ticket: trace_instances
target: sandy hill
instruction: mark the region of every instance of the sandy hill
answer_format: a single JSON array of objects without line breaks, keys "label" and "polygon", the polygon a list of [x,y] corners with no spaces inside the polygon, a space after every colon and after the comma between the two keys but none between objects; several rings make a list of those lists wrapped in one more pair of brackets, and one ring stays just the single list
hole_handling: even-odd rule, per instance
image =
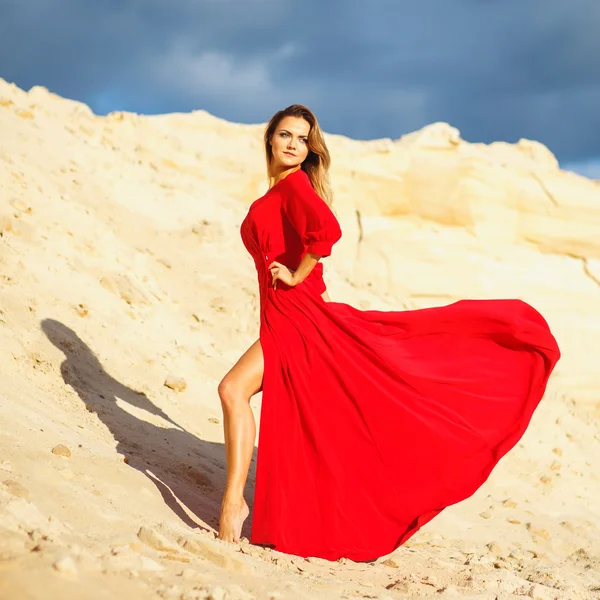
[{"label": "sandy hill", "polygon": [[[587,599],[600,597],[599,431],[600,401],[600,184],[561,170],[550,150],[535,142],[468,144],[454,128],[440,122],[397,140],[355,141],[339,136],[327,136],[334,161],[335,206],[345,233],[325,267],[332,297],[362,308],[404,309],[443,304],[465,297],[521,297],[545,314],[563,350],[563,358],[526,436],[473,498],[449,509],[396,552],[372,564],[300,559],[242,544],[241,548],[214,540],[225,466],[217,382],[258,333],[257,295],[254,268],[239,239],[239,226],[249,203],[266,190],[261,143],[262,126],[233,125],[203,112],[146,117],[121,112],[98,118],[85,105],[59,97],[38,86],[27,92],[0,80],[0,599],[163,599],[438,598],[494,598]],[[258,420],[261,398],[252,401]],[[246,497],[252,498],[253,472]]]}]

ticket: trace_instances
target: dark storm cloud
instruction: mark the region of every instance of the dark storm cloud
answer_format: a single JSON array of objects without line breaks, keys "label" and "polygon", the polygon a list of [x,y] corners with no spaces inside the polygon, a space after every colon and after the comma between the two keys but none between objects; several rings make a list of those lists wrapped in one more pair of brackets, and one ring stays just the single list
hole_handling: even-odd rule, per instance
[{"label": "dark storm cloud", "polygon": [[26,89],[37,84],[89,103],[96,112],[124,109],[146,112],[184,111],[199,108],[237,122],[262,122],[279,108],[293,102],[305,102],[317,112],[325,130],[360,138],[395,137],[434,121],[449,121],[470,141],[515,140],[523,136],[544,142],[564,161],[579,161],[600,154],[600,13],[599,0],[422,0],[418,3],[399,0],[308,0],[292,2],[287,0],[108,0],[87,3],[79,0],[0,0],[0,75]]}]

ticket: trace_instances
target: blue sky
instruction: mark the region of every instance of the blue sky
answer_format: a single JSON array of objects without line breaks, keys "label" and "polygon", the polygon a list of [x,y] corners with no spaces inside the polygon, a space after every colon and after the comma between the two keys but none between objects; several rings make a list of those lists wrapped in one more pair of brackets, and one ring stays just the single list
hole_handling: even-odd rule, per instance
[{"label": "blue sky", "polygon": [[543,141],[557,155],[562,165],[600,179],[600,0],[296,0],[0,0],[0,76],[26,89],[42,84],[60,95],[84,101],[99,115],[115,110],[155,113],[203,109],[234,122],[263,123],[277,110],[294,102],[305,103],[314,110],[326,131],[363,139],[399,136],[435,121],[449,121],[468,141],[515,141],[522,137]]}]

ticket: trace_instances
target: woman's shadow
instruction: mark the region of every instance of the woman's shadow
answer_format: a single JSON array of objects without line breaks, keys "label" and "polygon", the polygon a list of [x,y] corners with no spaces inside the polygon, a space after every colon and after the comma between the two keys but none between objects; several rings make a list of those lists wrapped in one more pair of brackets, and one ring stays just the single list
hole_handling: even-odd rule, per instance
[{"label": "woman's shadow", "polygon": [[[92,351],[73,330],[58,321],[46,319],[41,322],[41,328],[51,342],[65,354],[66,359],[61,365],[61,373],[65,382],[75,390],[88,410],[95,413],[108,428],[117,442],[116,450],[125,457],[125,462],[145,475],[156,485],[165,502],[182,521],[191,527],[218,528],[221,497],[225,486],[226,464],[224,445],[205,441],[189,433],[149,400],[147,396],[122,384],[108,374]],[[138,415],[142,410],[163,420],[162,427],[135,416],[120,406],[117,399],[131,407]],[[248,479],[253,489],[256,450]],[[249,518],[245,523],[243,535],[247,537],[251,526]]]}]

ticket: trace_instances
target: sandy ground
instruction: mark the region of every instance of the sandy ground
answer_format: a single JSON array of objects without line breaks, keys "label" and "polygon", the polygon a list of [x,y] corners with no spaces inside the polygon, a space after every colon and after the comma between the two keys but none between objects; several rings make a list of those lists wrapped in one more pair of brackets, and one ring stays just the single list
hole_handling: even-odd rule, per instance
[{"label": "sandy ground", "polygon": [[[249,203],[265,190],[260,140],[262,127],[228,124],[202,112],[151,117],[123,114],[96,117],[84,106],[35,88],[28,93],[0,80],[0,462],[0,599],[5,600],[288,599],[529,598],[574,600],[600,598],[600,470],[600,381],[596,352],[600,342],[600,184],[561,171],[549,151],[534,142],[485,146],[464,143],[453,129],[440,123],[397,141],[358,142],[330,135],[337,209],[345,235],[325,270],[333,298],[363,308],[401,309],[445,303],[461,297],[523,297],[545,313],[564,353],[527,434],[472,498],[448,509],[392,554],[369,564],[294,557],[249,545],[228,545],[214,538],[226,470],[217,382],[258,333],[258,306],[254,268],[239,239],[239,226]],[[246,496],[251,502],[254,480],[252,467]],[[261,396],[251,401],[258,422]]]}]

